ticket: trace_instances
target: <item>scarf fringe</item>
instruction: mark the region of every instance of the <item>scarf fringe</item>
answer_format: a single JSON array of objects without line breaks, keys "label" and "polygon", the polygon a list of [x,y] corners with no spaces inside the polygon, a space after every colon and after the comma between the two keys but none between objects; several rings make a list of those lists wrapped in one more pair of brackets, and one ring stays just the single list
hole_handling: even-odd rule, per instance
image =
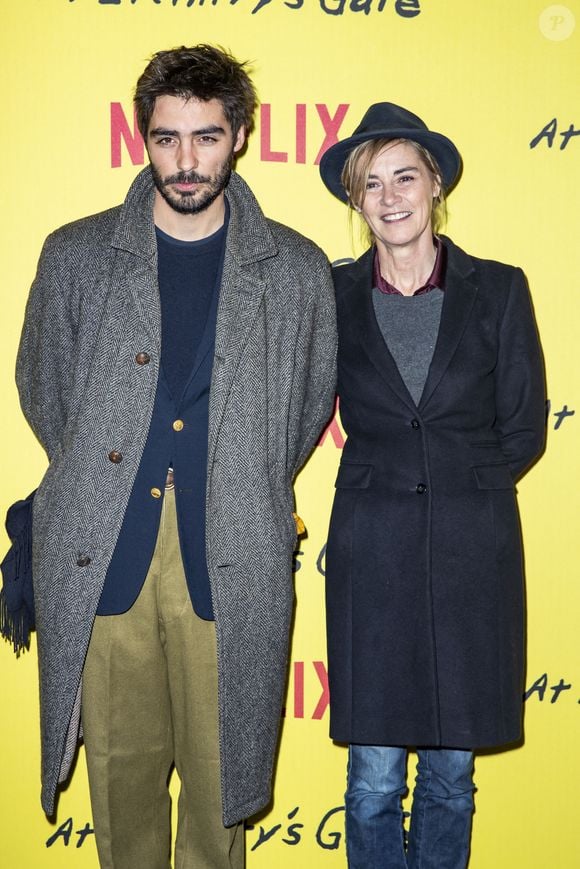
[{"label": "scarf fringe", "polygon": [[29,649],[30,643],[30,621],[28,612],[25,604],[16,612],[11,611],[8,607],[3,590],[0,593],[0,633],[4,639],[11,643],[14,651],[17,657],[24,651]]}]

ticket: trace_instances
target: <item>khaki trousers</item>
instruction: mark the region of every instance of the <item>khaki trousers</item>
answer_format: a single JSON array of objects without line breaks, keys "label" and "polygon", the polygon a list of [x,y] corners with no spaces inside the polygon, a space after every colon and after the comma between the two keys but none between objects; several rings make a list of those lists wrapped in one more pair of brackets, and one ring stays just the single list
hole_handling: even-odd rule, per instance
[{"label": "khaki trousers", "polygon": [[180,779],[175,857],[175,869],[241,869],[244,864],[243,824],[227,829],[222,825],[218,723],[216,639],[214,623],[200,619],[194,612],[187,589],[178,540],[174,491],[167,489],[165,495],[158,538],[150,569],[138,599],[126,614],[96,617],[83,674],[82,717],[94,827],[100,864],[103,869],[168,869],[171,865],[170,797],[167,783],[173,762]]}]

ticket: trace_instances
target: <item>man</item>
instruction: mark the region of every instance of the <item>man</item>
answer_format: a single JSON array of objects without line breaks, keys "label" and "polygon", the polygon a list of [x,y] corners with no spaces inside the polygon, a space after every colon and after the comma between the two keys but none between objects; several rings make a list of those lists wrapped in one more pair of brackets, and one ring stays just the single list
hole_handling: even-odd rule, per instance
[{"label": "man", "polygon": [[264,217],[246,183],[230,169],[251,127],[257,97],[244,66],[222,50],[205,45],[160,52],[153,57],[136,85],[135,106],[151,164],[137,176],[123,205],[61,228],[47,239],[29,300],[17,364],[17,380],[24,412],[51,460],[34,503],[33,555],[40,671],[44,810],[53,813],[57,786],[69,772],[82,721],[99,858],[103,867],[150,869],[170,866],[168,772],[174,761],[181,780],[175,866],[234,867],[243,866],[243,819],[268,803],[284,685],[292,604],[291,559],[296,537],[291,484],[330,412],[334,389],[335,319],[332,285],[325,256],[309,240]]}]

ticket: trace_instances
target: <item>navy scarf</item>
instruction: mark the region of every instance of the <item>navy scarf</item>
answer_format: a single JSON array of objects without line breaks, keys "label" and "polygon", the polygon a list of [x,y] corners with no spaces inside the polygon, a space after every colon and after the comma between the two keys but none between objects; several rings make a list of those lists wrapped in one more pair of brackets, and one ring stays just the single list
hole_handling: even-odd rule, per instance
[{"label": "navy scarf", "polygon": [[0,634],[13,644],[16,655],[29,646],[30,633],[34,628],[35,619],[32,574],[32,516],[33,492],[24,500],[18,501],[9,508],[6,518],[6,529],[12,545],[0,565],[3,579],[3,586],[0,592]]}]

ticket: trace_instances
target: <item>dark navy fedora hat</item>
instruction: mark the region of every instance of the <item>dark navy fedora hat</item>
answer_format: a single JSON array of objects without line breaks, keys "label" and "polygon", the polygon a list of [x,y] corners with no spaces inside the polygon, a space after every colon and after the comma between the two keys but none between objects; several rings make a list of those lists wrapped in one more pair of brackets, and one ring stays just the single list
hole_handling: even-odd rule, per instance
[{"label": "dark navy fedora hat", "polygon": [[429,130],[424,122],[415,114],[397,105],[387,102],[372,104],[350,137],[337,143],[326,151],[321,160],[319,169],[322,179],[329,190],[343,202],[348,202],[348,196],[341,182],[341,176],[346,159],[354,147],[366,141],[382,138],[393,139],[409,139],[419,143],[431,153],[441,169],[443,184],[446,191],[452,188],[459,176],[461,168],[461,157],[455,145],[446,136]]}]

